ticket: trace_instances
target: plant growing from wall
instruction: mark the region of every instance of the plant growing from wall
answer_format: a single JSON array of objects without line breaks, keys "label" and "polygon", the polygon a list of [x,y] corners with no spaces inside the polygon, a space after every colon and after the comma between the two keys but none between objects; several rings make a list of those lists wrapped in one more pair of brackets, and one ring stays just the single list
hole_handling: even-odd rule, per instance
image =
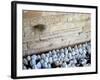
[{"label": "plant growing from wall", "polygon": [[39,39],[39,41],[40,39],[41,41],[40,36],[45,29],[46,28],[44,24],[38,24],[34,26],[33,27],[35,31],[35,35],[38,35]]}]

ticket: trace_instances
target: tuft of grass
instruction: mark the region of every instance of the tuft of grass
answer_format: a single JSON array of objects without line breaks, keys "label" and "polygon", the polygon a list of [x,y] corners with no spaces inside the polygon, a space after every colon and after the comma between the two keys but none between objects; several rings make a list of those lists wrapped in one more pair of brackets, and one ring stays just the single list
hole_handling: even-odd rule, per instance
[{"label": "tuft of grass", "polygon": [[43,24],[38,24],[32,27],[35,27],[33,28],[38,30],[41,31],[45,30],[45,25]]}]

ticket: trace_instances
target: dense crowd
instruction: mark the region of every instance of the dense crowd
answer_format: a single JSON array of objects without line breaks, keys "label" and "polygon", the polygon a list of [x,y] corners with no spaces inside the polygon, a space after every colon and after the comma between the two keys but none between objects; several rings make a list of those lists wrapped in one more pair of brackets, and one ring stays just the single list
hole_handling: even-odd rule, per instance
[{"label": "dense crowd", "polygon": [[73,46],[75,47],[69,47],[71,46],[64,48],[58,49],[46,52],[47,53],[36,54],[30,55],[23,57],[23,69],[42,69],[57,68],[62,68],[75,67],[79,67],[90,66],[91,64],[91,42],[86,42],[81,44],[75,45]]}]

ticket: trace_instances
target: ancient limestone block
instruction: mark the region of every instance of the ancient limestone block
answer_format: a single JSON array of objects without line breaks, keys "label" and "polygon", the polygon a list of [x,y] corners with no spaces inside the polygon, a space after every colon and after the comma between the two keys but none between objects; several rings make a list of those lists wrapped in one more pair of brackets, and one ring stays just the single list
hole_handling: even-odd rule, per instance
[{"label": "ancient limestone block", "polygon": [[82,32],[87,32],[91,31],[91,25],[90,21],[87,21],[85,25],[84,25],[82,29],[84,31]]},{"label": "ancient limestone block", "polygon": [[25,44],[24,42],[22,46],[24,50],[27,50],[27,45],[29,45],[25,42]]}]

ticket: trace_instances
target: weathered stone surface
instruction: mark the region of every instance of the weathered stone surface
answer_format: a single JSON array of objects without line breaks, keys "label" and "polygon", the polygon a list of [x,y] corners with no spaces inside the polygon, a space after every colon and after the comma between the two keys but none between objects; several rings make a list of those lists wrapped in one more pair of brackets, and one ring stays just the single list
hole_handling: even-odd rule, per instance
[{"label": "weathered stone surface", "polygon": [[[90,14],[76,13],[65,13],[49,12],[35,12],[34,14],[34,11],[28,11],[24,13],[23,18],[23,55],[35,53],[41,52],[54,49],[59,48],[66,46],[75,44],[91,40],[91,21]],[[45,30],[41,32],[34,29],[34,26],[38,24],[42,24],[46,25]],[[27,48],[26,46],[27,43]]]}]

